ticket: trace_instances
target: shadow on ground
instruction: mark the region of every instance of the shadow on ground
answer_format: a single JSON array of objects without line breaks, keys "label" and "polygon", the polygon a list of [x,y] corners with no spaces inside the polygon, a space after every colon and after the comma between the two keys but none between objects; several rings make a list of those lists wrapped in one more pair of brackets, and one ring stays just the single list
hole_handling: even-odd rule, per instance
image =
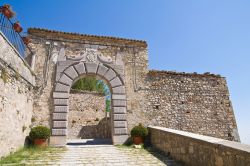
[{"label": "shadow on ground", "polygon": [[184,164],[180,162],[178,162],[172,159],[173,158],[169,155],[171,154],[167,154],[163,152],[161,152],[156,149],[151,147],[147,147],[146,150],[155,157],[159,159],[161,161],[168,166],[184,166]]},{"label": "shadow on ground", "polygon": [[72,146],[87,145],[112,145],[112,140],[110,139],[72,139],[67,141],[67,145]]}]

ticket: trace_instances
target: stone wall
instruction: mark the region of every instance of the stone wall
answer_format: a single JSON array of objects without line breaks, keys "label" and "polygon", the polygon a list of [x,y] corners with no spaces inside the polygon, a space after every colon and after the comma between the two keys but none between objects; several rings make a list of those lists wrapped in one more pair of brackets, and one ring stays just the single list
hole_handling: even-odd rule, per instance
[{"label": "stone wall", "polygon": [[147,91],[147,112],[150,117],[150,125],[154,125],[201,134],[230,140],[239,141],[239,135],[238,137],[237,127],[231,103],[229,98],[229,94],[225,78],[218,75],[208,74],[194,74],[158,71],[149,71],[147,80],[149,84]]},{"label": "stone wall", "polygon": [[187,132],[170,129],[161,127],[149,126],[151,144],[154,147],[161,151],[162,151],[171,156],[174,160],[179,161],[183,161],[184,165],[191,166],[199,166],[203,165],[210,166],[246,166],[250,165],[250,146],[231,141],[195,134]]},{"label": "stone wall", "polygon": [[0,157],[5,156],[23,146],[25,142],[25,138],[29,133],[31,125],[31,120],[33,105],[33,87],[35,84],[35,78],[24,60],[20,57],[15,49],[7,40],[1,32],[0,34]]},{"label": "stone wall", "polygon": [[227,86],[225,78],[208,73],[204,74],[151,71],[148,70],[148,59],[147,46],[146,42],[142,41],[109,37],[95,36],[75,34],[39,29],[29,29],[29,34],[32,39],[31,45],[36,55],[35,67],[34,71],[38,75],[37,80],[37,88],[34,105],[34,115],[37,120],[34,124],[44,124],[50,126],[51,115],[53,110],[52,106],[53,104],[51,98],[56,79],[55,72],[55,67],[61,48],[64,48],[65,54],[67,58],[74,58],[81,57],[82,52],[87,49],[91,49],[101,53],[105,57],[113,62],[109,65],[118,72],[119,75],[124,79],[126,91],[127,113],[128,130],[139,123],[147,125],[157,125],[216,137],[231,140],[239,141],[239,137]]},{"label": "stone wall", "polygon": [[106,106],[104,94],[96,93],[97,92],[77,91],[73,91],[71,90],[69,101],[68,127],[68,133],[67,137],[70,139],[79,138],[85,139],[92,138],[111,138],[110,127],[110,120],[106,117],[105,106]]}]

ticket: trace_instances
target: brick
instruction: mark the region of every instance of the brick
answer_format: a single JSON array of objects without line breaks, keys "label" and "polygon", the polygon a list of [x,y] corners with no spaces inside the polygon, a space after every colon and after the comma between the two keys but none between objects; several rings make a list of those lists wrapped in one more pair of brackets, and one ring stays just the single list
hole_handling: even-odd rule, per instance
[{"label": "brick", "polygon": [[59,80],[60,83],[66,84],[70,86],[72,85],[73,80],[66,75],[64,73]]},{"label": "brick", "polygon": [[109,69],[104,76],[104,78],[105,78],[109,81],[116,77],[116,73],[111,69]]},{"label": "brick", "polygon": [[122,121],[126,120],[126,114],[114,114],[114,120],[117,121],[122,120]]},{"label": "brick", "polygon": [[112,88],[112,93],[115,94],[125,94],[125,87],[124,86],[120,86],[118,87]]},{"label": "brick", "polygon": [[53,128],[67,128],[67,121],[53,121]]},{"label": "brick", "polygon": [[124,106],[125,108],[126,104],[126,100],[113,100],[113,102],[112,102],[114,107],[119,106]]},{"label": "brick", "polygon": [[67,130],[65,129],[52,129],[52,135],[55,136],[65,136],[67,132]]},{"label": "brick", "polygon": [[55,106],[54,112],[68,112],[68,106]]},{"label": "brick", "polygon": [[114,114],[125,114],[126,112],[126,107],[113,107],[113,110]]},{"label": "brick", "polygon": [[85,68],[84,63],[80,63],[75,65],[74,66],[76,70],[79,75],[86,73],[86,72]]},{"label": "brick", "polygon": [[78,73],[76,71],[73,66],[72,66],[68,68],[63,72],[73,80],[77,78],[78,77]]},{"label": "brick", "polygon": [[114,79],[110,81],[111,87],[115,87],[123,85],[122,84],[122,83],[119,77],[115,77]]},{"label": "brick", "polygon": [[114,134],[117,135],[126,135],[127,133],[127,128],[114,128]]},{"label": "brick", "polygon": [[67,113],[53,113],[53,120],[67,120]]},{"label": "brick", "polygon": [[114,121],[114,127],[117,128],[127,128],[127,122],[125,121]]},{"label": "brick", "polygon": [[69,105],[69,100],[67,99],[54,99],[54,105],[60,106],[63,105],[61,106],[65,106]]},{"label": "brick", "polygon": [[55,91],[58,92],[68,92],[69,94],[70,88],[71,87],[60,83],[57,83],[55,87]]},{"label": "brick", "polygon": [[126,100],[126,95],[120,95],[114,94],[113,96],[112,94],[112,99],[115,99]]},{"label": "brick", "polygon": [[97,74],[101,76],[104,76],[105,74],[108,70],[109,69],[105,66],[99,64],[99,65],[98,69]]},{"label": "brick", "polygon": [[94,74],[98,71],[97,70],[98,64],[94,63],[85,63],[86,67],[87,73]]},{"label": "brick", "polygon": [[59,92],[53,92],[53,98],[59,98],[68,99],[69,97],[69,93]]}]

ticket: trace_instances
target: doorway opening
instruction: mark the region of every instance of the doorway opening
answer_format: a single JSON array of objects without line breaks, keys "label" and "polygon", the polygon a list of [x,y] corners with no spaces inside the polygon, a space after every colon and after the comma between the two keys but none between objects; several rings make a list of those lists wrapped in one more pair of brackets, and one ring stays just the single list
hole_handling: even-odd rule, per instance
[{"label": "doorway opening", "polygon": [[70,89],[69,102],[68,123],[67,144],[70,145],[108,144],[112,144],[111,135],[111,120],[110,116],[111,110],[111,94],[109,88],[104,81],[98,79],[94,76],[88,75],[75,81]]}]

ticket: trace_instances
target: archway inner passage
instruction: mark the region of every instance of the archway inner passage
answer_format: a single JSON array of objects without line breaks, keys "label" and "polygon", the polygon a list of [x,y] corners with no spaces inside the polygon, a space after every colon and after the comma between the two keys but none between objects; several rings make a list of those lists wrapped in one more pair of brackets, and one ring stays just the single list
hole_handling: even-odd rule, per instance
[{"label": "archway inner passage", "polygon": [[80,144],[112,144],[111,135],[111,121],[110,117],[111,107],[111,94],[109,89],[105,82],[96,78],[97,77],[88,75],[75,81],[72,86],[70,90],[69,101],[68,126],[67,142],[69,145]]}]

